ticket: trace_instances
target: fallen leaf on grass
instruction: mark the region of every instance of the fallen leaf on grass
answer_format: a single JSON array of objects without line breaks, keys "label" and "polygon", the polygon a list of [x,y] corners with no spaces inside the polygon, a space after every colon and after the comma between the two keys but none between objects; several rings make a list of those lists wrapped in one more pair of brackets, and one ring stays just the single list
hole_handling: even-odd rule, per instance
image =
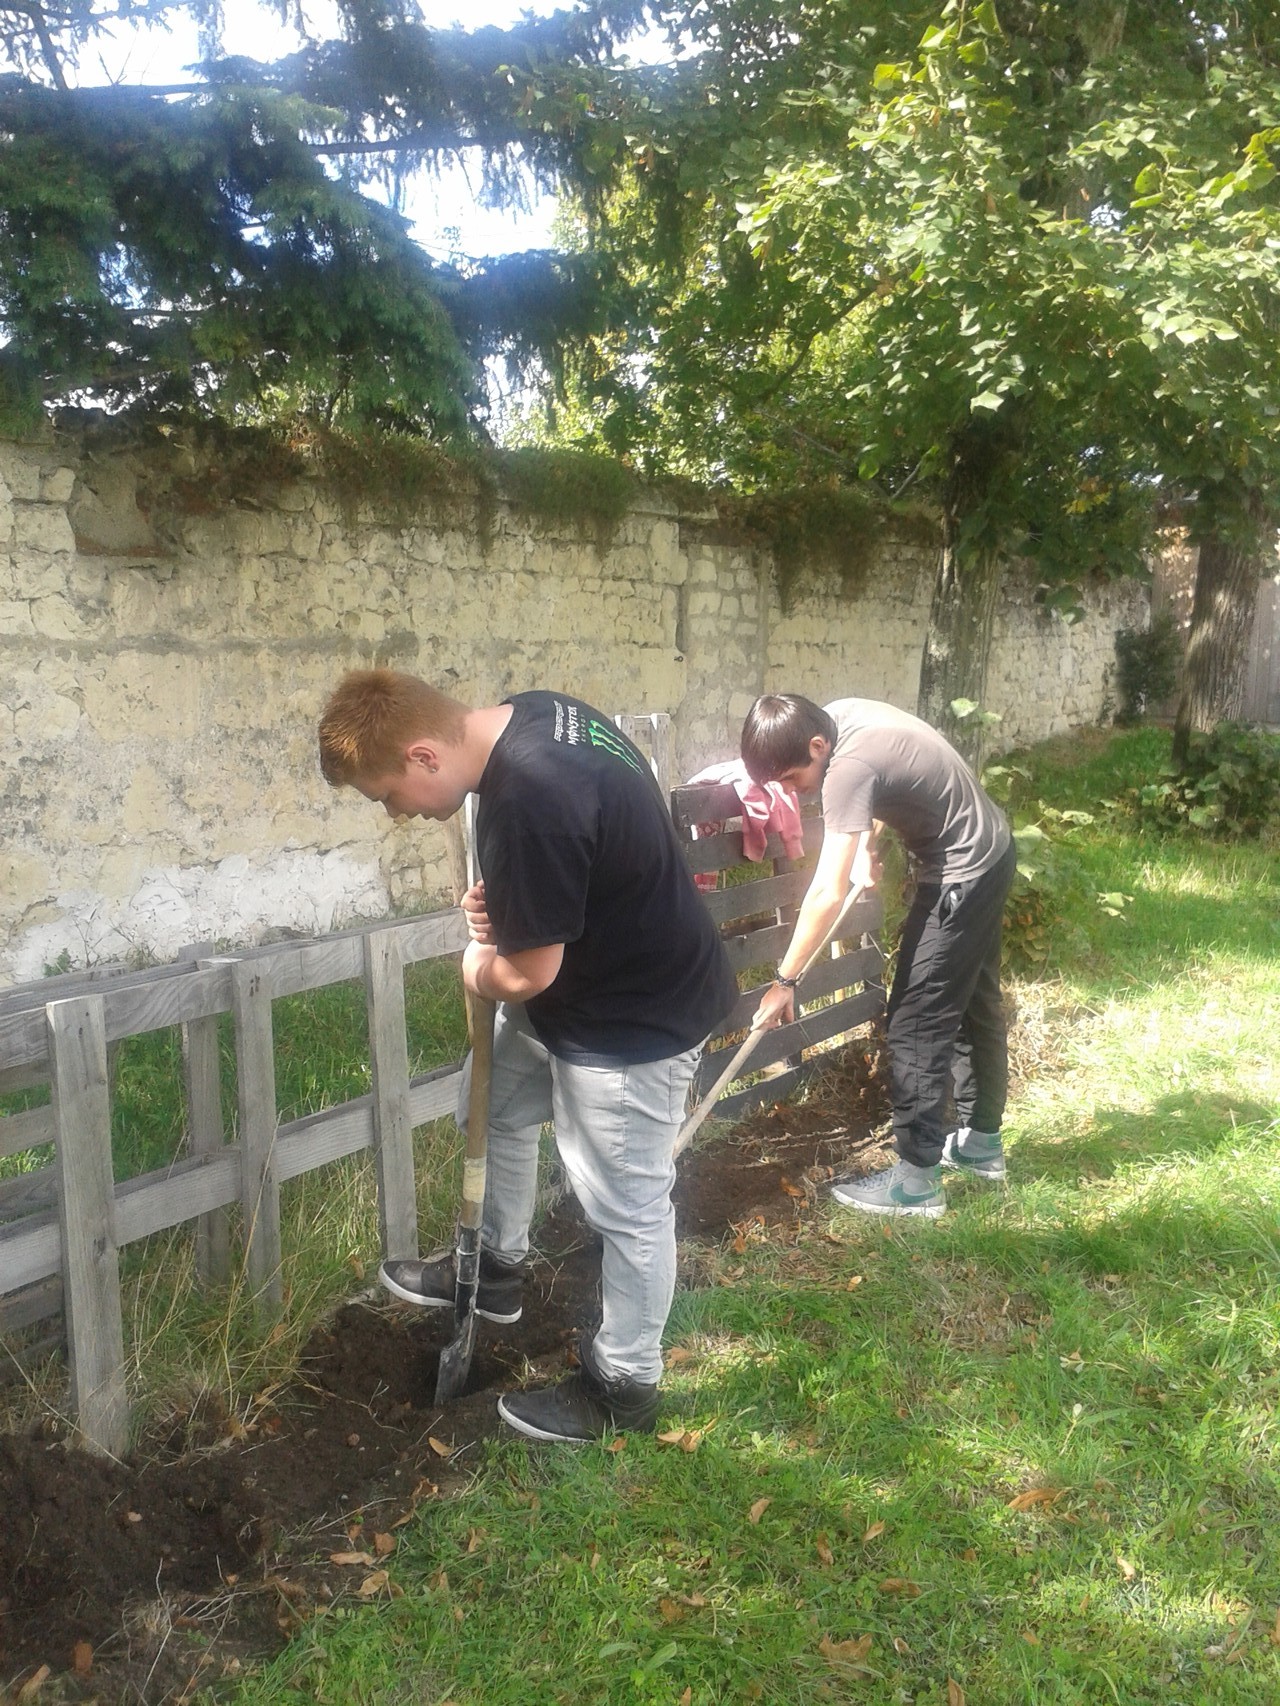
[{"label": "fallen leaf on grass", "polygon": [[1274,1646],[1280,1647],[1280,1608],[1278,1608],[1276,1613],[1275,1624],[1269,1636],[1269,1641]]},{"label": "fallen leaf on grass", "polygon": [[977,1549],[970,1547],[964,1550],[961,1555],[962,1561],[969,1562],[976,1562],[978,1558]]},{"label": "fallen leaf on grass", "polygon": [[803,1200],[806,1194],[803,1188],[797,1186],[784,1176],[779,1179],[780,1189],[791,1198]]},{"label": "fallen leaf on grass", "polygon": [[674,1429],[657,1435],[659,1442],[676,1446],[686,1452],[692,1452],[697,1450],[703,1438],[703,1430]]},{"label": "fallen leaf on grass", "polygon": [[1034,1631],[1026,1630],[1021,1633],[1021,1639],[1030,1646],[1034,1647],[1038,1647],[1042,1644],[1040,1638]]},{"label": "fallen leaf on grass", "polygon": [[434,1453],[442,1458],[449,1458],[453,1453],[453,1448],[433,1436],[429,1436],[427,1442],[429,1447]]},{"label": "fallen leaf on grass", "polygon": [[335,1564],[345,1566],[371,1566],[376,1562],[374,1557],[369,1551],[349,1551],[331,1553],[328,1560]]},{"label": "fallen leaf on grass", "polygon": [[665,1360],[668,1367],[673,1367],[694,1360],[696,1354],[686,1347],[674,1346],[667,1351]]},{"label": "fallen leaf on grass", "polygon": [[691,1706],[692,1698],[692,1687],[688,1686],[679,1698],[678,1706]]},{"label": "fallen leaf on grass", "polygon": [[19,1704],[34,1700],[51,1674],[50,1665],[42,1664],[39,1668],[19,1689],[16,1697]]},{"label": "fallen leaf on grass", "polygon": [[966,1706],[966,1699],[964,1690],[953,1679],[948,1678],[947,1688],[948,1692],[948,1706]]},{"label": "fallen leaf on grass", "polygon": [[669,1598],[664,1597],[658,1601],[659,1614],[664,1622],[670,1624],[683,1621],[687,1615],[686,1609]]},{"label": "fallen leaf on grass", "polygon": [[1125,1558],[1117,1556],[1117,1563],[1123,1578],[1126,1583],[1134,1581],[1137,1574],[1135,1566]]},{"label": "fallen leaf on grass", "polygon": [[846,1285],[846,1290],[851,1291],[855,1289],[863,1283],[863,1276],[857,1275],[849,1278]]},{"label": "fallen leaf on grass", "polygon": [[753,1525],[758,1525],[765,1511],[772,1502],[771,1498],[766,1496],[755,1501],[750,1508],[748,1515],[749,1522]]},{"label": "fallen leaf on grass", "polygon": [[1023,1511],[1038,1505],[1050,1506],[1064,1496],[1065,1489],[1048,1487],[1039,1487],[1026,1490],[1008,1501],[1007,1508],[1017,1511]]},{"label": "fallen leaf on grass", "polygon": [[479,1549],[483,1539],[483,1531],[472,1528],[469,1529],[465,1551],[468,1556]]},{"label": "fallen leaf on grass", "polygon": [[864,1668],[863,1663],[872,1646],[873,1638],[868,1632],[855,1640],[833,1641],[828,1635],[824,1635],[819,1643],[819,1652],[830,1664],[841,1666],[851,1666],[860,1669]]},{"label": "fallen leaf on grass", "polygon": [[902,1637],[894,1637],[892,1643],[895,1650],[900,1656],[911,1656],[912,1650],[908,1643]]},{"label": "fallen leaf on grass", "polygon": [[878,1584],[878,1590],[885,1593],[896,1593],[908,1597],[919,1597],[921,1590],[919,1584],[909,1578],[887,1577]]},{"label": "fallen leaf on grass", "polygon": [[820,1563],[827,1567],[834,1565],[834,1556],[825,1533],[819,1532],[815,1540],[815,1547]]},{"label": "fallen leaf on grass", "polygon": [[371,1597],[387,1586],[389,1582],[389,1572],[384,1569],[373,1572],[362,1581],[357,1591],[358,1595],[363,1598]]},{"label": "fallen leaf on grass", "polygon": [[392,1534],[381,1532],[374,1535],[374,1551],[377,1557],[385,1557],[395,1550],[396,1542]]},{"label": "fallen leaf on grass", "polygon": [[869,1525],[861,1539],[865,1545],[885,1532],[886,1524],[883,1520],[879,1520]]},{"label": "fallen leaf on grass", "polygon": [[626,1440],[624,1435],[617,1435],[605,1448],[608,1453],[612,1454],[616,1454],[620,1452],[625,1448]]}]

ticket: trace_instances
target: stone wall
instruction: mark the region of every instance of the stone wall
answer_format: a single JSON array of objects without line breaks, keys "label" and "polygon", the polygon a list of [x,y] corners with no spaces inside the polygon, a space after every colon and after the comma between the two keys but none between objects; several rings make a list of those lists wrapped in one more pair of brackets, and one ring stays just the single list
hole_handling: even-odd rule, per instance
[{"label": "stone wall", "polygon": [[[637,506],[603,545],[592,530],[547,527],[500,504],[490,530],[445,511],[398,530],[365,513],[352,521],[323,488],[303,481],[274,490],[269,502],[213,503],[200,466],[186,451],[162,456],[62,439],[38,446],[0,445],[0,982],[38,977],[46,965],[174,955],[188,941],[249,942],[269,931],[323,932],[355,919],[437,902],[446,883],[442,840],[434,826],[394,827],[357,796],[328,790],[315,767],[314,722],[328,690],[345,668],[377,661],[417,672],[476,704],[531,686],[562,686],[610,712],[671,712],[680,775],[734,753],[742,716],[758,691],[788,687],[822,700],[853,691],[913,706],[933,565],[928,547],[885,532],[860,596],[842,599],[833,578],[810,577],[780,610],[767,553],[724,542],[709,515],[683,515],[657,498]],[[1001,617],[989,694],[1003,744],[1027,742],[1098,717],[1108,701],[1113,629],[1143,620],[1144,591],[1102,591],[1075,629],[1034,609],[1027,589],[1013,587]]]}]

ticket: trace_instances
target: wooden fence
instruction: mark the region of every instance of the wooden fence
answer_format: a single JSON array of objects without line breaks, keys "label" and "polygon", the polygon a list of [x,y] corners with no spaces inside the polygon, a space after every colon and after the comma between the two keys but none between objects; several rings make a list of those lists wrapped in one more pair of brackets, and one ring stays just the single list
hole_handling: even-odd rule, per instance
[{"label": "wooden fence", "polygon": [[[0,1325],[11,1331],[60,1312],[65,1320],[71,1406],[83,1443],[118,1456],[129,1432],[118,1253],[126,1243],[195,1221],[197,1272],[206,1283],[225,1283],[231,1271],[228,1209],[239,1205],[245,1279],[265,1321],[282,1309],[280,1187],[293,1177],[369,1148],[374,1154],[383,1254],[407,1258],[418,1254],[412,1129],[454,1111],[460,1062],[411,1078],[405,1022],[404,967],[460,952],[467,937],[457,908],[334,935],[219,957],[193,947],[175,964],[136,971],[116,967],[65,975],[0,993],[0,1093],[48,1083],[50,1102],[0,1119],[0,1158],[52,1143],[52,1165],[0,1182]],[[279,998],[358,978],[365,987],[372,1087],[368,1094],[286,1123],[278,1122],[271,1004]],[[751,1071],[782,1065],[782,1073],[728,1092],[718,1110],[727,1115],[787,1093],[813,1065],[814,1052],[878,1013],[883,1005],[879,951],[870,935],[882,920],[877,897],[852,911],[845,936],[859,945],[816,967],[805,980],[806,1009],[759,1047]],[[182,1157],[161,1170],[117,1182],[112,1163],[109,1051],[122,1039],[175,1025],[182,1028],[187,1130]],[[704,897],[725,936],[735,969],[745,973],[777,960],[791,932],[788,918],[808,881],[808,870],[789,868],[776,837],[769,845],[767,876],[718,888]],[[675,789],[671,803],[694,872],[721,872],[742,864],[742,836],[732,789]],[[228,1013],[234,1022],[237,1132],[231,1142],[223,1124],[217,1022]],[[749,988],[709,1048],[695,1089],[700,1095],[719,1073],[719,1044],[748,1023],[761,991]],[[821,819],[808,819],[806,853],[821,844]],[[690,826],[723,819],[719,833],[695,840]]]},{"label": "wooden fence", "polygon": [[[73,1410],[85,1441],[118,1455],[128,1435],[118,1254],[123,1245],[189,1221],[196,1221],[198,1272],[212,1283],[229,1278],[228,1207],[240,1205],[246,1279],[263,1316],[270,1319],[282,1306],[279,1187],[292,1177],[368,1148],[374,1152],[384,1250],[395,1257],[418,1254],[412,1128],[453,1111],[460,1064],[410,1078],[403,973],[408,964],[461,952],[467,939],[461,912],[451,910],[311,941],[276,945],[232,957],[199,957],[142,972],[57,978],[0,995],[0,1093],[46,1081],[50,1103],[0,1120],[0,1156],[53,1143],[53,1164],[0,1185],[0,1296],[18,1295],[6,1325],[35,1321],[60,1306],[65,1317]],[[369,1094],[281,1125],[277,1118],[272,1018],[274,999],[361,978],[366,992],[372,1089]],[[168,1168],[119,1182],[113,1179],[108,1047],[125,1038],[173,1026],[183,1027],[187,1152]],[[234,1018],[237,1087],[237,1141],[225,1141],[216,1027],[223,1013]]]},{"label": "wooden fence", "polygon": [[[764,855],[772,874],[748,876],[760,866],[744,865],[740,802],[729,784],[690,784],[672,790],[672,816],[685,844],[691,871],[724,873],[717,888],[703,897],[721,932],[739,982],[747,984],[721,1029],[711,1037],[694,1085],[698,1097],[714,1083],[727,1063],[724,1051],[740,1039],[791,936],[796,911],[812,874],[811,863],[823,840],[823,821],[815,809],[804,818],[804,862],[787,860],[780,836],[770,833]],[[717,1104],[717,1118],[738,1115],[791,1093],[821,1062],[821,1052],[883,1011],[886,997],[881,979],[883,956],[877,938],[884,919],[881,898],[873,892],[850,909],[829,960],[818,962],[803,979],[795,1020],[764,1038],[747,1063],[752,1082],[727,1087]],[[698,825],[719,825],[717,832],[695,838]],[[763,977],[750,976],[761,967],[769,968]]]}]

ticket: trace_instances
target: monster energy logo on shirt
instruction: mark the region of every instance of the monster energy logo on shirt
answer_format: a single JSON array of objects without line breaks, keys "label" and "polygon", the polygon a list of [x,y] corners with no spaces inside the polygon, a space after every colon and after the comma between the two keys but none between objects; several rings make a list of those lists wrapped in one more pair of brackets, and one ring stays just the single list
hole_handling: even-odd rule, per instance
[{"label": "monster energy logo on shirt", "polygon": [[589,744],[620,759],[636,771],[643,773],[643,766],[629,745],[614,727],[593,717],[587,718],[584,730],[580,707],[556,700],[553,739],[570,745]]}]

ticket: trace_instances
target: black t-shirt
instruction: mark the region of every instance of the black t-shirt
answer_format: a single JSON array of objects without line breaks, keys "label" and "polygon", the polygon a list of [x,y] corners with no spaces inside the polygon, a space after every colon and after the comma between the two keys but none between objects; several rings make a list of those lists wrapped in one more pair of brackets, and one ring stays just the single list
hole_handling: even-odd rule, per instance
[{"label": "black t-shirt", "polygon": [[581,701],[547,691],[512,695],[513,712],[488,761],[478,788],[477,852],[496,944],[503,955],[563,942],[564,962],[552,985],[526,1004],[536,1034],[553,1054],[580,1062],[640,1062],[669,1058],[699,1044],[728,1013],[738,989],[717,931],[693,883],[663,797],[645,760],[609,719]]}]

